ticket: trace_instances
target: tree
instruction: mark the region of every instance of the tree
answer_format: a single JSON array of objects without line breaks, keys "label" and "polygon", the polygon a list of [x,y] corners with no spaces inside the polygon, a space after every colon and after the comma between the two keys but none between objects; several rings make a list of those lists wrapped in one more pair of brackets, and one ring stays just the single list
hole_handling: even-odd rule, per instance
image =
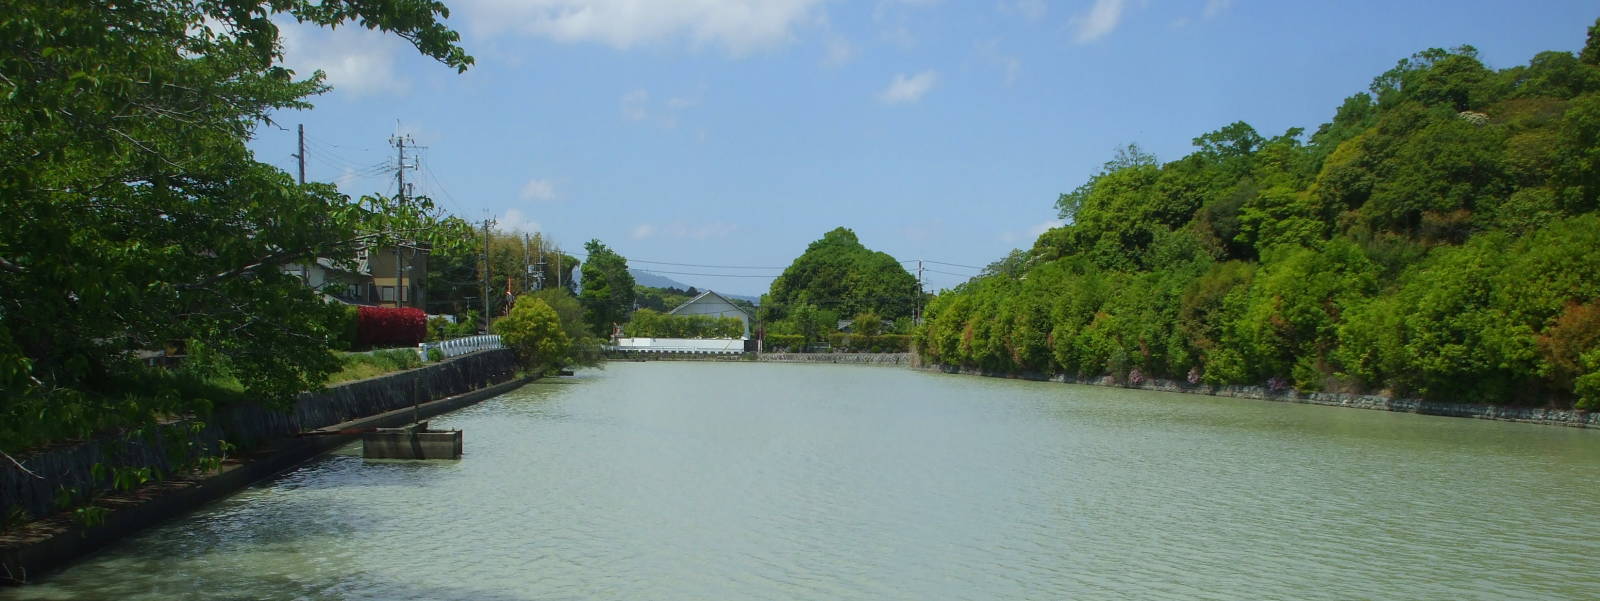
[{"label": "tree", "polygon": [[404,204],[378,195],[352,201],[327,184],[296,185],[286,173],[256,160],[244,142],[272,111],[310,107],[305,98],[326,90],[320,72],[301,80],[282,67],[275,14],[330,27],[353,23],[399,35],[425,54],[462,71],[473,62],[456,43],[460,37],[439,23],[449,13],[430,0],[313,3],[308,0],[177,2],[89,0],[67,4],[16,2],[0,20],[0,143],[0,261],[0,421],[26,430],[42,419],[76,433],[204,408],[204,402],[159,390],[134,390],[129,378],[143,377],[132,353],[202,338],[253,397],[279,401],[319,384],[338,364],[329,353],[328,310],[317,295],[281,271],[284,265],[324,258],[353,264],[357,249],[416,239],[444,248],[466,237],[462,221],[442,218],[423,197]]},{"label": "tree", "polygon": [[871,251],[863,246],[852,230],[841,227],[828,232],[820,239],[811,243],[803,254],[795,259],[773,283],[762,305],[764,321],[776,321],[784,318],[789,310],[802,304],[811,304],[846,316],[870,309],[890,319],[911,314],[918,293],[916,279],[895,259],[886,253]]},{"label": "tree", "polygon": [[563,328],[557,312],[536,295],[523,295],[518,298],[509,314],[493,323],[491,330],[502,337],[503,343],[513,351],[524,368],[536,372],[541,372],[565,365],[570,358],[571,342]]},{"label": "tree", "polygon": [[582,277],[582,288],[578,298],[585,311],[585,318],[593,334],[605,337],[610,336],[612,325],[627,321],[635,296],[635,282],[630,272],[625,258],[610,249],[598,240],[592,240],[584,245],[588,256],[581,269]]}]

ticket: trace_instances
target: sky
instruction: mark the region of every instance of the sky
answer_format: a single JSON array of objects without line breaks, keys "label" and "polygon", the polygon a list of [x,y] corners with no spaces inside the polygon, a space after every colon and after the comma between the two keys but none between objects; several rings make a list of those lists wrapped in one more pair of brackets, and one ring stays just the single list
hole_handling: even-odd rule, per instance
[{"label": "sky", "polygon": [[1600,10],[1593,1],[1500,2],[1188,0],[891,0],[852,2],[813,0],[446,0],[452,26],[477,64],[464,75],[420,55],[401,39],[356,27],[322,30],[280,20],[286,64],[304,76],[321,68],[334,90],[313,99],[315,109],[277,113],[251,143],[258,159],[295,172],[296,125],[307,129],[307,179],[336,182],[350,196],[395,192],[393,135],[409,135],[421,165],[404,173],[415,189],[469,222],[493,217],[501,229],[542,232],[572,252],[596,238],[629,259],[631,265],[718,292],[758,295],[808,244],[837,226],[852,228],[866,246],[908,262],[923,259],[928,290],[951,287],[1056,224],[1055,199],[1085,182],[1119,147],[1133,142],[1167,162],[1190,152],[1192,138],[1242,119],[1268,137],[1298,126],[1313,132],[1348,97],[1406,56],[1426,48],[1474,45],[1490,68],[1514,67],[1543,50],[1578,51]]}]

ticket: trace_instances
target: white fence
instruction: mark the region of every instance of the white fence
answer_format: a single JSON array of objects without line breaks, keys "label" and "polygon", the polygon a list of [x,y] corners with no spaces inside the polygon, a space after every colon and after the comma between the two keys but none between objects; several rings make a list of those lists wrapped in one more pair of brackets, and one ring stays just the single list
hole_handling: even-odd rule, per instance
[{"label": "white fence", "polygon": [[422,343],[418,345],[418,353],[425,362],[429,350],[435,348],[440,349],[444,356],[448,358],[479,351],[505,348],[499,335],[478,335],[431,343]]},{"label": "white fence", "polygon": [[693,339],[671,338],[635,338],[618,338],[616,344],[607,346],[605,350],[631,352],[710,354],[733,354],[744,353],[745,341],[741,339]]}]

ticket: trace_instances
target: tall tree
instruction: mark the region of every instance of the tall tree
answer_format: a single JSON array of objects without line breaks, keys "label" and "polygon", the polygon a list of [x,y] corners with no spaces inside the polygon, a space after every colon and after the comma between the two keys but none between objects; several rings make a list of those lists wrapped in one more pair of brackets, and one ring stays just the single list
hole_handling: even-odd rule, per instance
[{"label": "tall tree", "polygon": [[625,322],[632,309],[635,293],[635,281],[628,268],[626,259],[596,239],[584,244],[588,257],[581,267],[582,279],[579,299],[585,311],[585,318],[594,334],[603,337],[609,337],[613,325]]},{"label": "tall tree", "polygon": [[809,245],[773,283],[762,305],[768,320],[782,319],[790,307],[809,304],[844,315],[852,315],[865,311],[874,311],[889,319],[910,315],[918,293],[916,280],[893,256],[870,250],[863,246],[853,231],[840,226]]},{"label": "tall tree", "polygon": [[377,195],[353,201],[328,184],[297,185],[289,175],[255,159],[245,142],[272,111],[308,108],[307,97],[326,90],[320,72],[301,80],[282,67],[275,14],[330,27],[353,23],[401,36],[426,55],[463,71],[472,63],[442,21],[449,12],[431,0],[391,0],[386,2],[86,0],[72,3],[12,2],[0,18],[0,138],[0,279],[0,425],[1,430],[55,423],[67,435],[202,407],[204,401],[128,383],[142,373],[133,353],[202,338],[255,398],[278,399],[317,385],[337,364],[329,353],[328,310],[316,294],[282,271],[282,266],[321,257],[350,262],[359,247],[419,239],[443,248],[469,238],[460,220],[443,219],[425,198],[404,205]]}]

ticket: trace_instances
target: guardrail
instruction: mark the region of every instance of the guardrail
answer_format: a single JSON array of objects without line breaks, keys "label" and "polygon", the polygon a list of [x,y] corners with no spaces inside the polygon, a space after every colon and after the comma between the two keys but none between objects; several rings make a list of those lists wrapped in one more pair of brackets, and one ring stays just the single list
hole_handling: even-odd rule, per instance
[{"label": "guardrail", "polygon": [[489,350],[506,348],[499,335],[478,335],[431,343],[422,343],[418,345],[419,356],[426,362],[429,349],[438,348],[445,357],[449,358],[483,350]]}]

